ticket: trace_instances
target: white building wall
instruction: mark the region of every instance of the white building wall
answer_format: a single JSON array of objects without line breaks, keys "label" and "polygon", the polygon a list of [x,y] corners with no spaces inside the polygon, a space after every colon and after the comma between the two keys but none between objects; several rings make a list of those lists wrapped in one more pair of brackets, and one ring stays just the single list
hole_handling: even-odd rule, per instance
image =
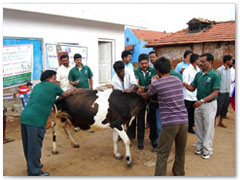
[{"label": "white building wall", "polygon": [[[3,37],[13,37],[36,38],[43,38],[43,44],[48,43],[79,43],[80,46],[84,46],[88,47],[88,52],[87,57],[88,65],[91,69],[94,75],[93,79],[94,81],[94,87],[98,86],[98,39],[109,39],[114,41],[114,52],[113,61],[120,60],[121,58],[121,53],[124,49],[124,25],[122,25],[93,21],[86,20],[74,18],[57,16],[37,13],[27,12],[7,9],[3,9]],[[43,55],[43,63],[46,57]],[[45,49],[44,47],[43,52],[44,54]]]}]

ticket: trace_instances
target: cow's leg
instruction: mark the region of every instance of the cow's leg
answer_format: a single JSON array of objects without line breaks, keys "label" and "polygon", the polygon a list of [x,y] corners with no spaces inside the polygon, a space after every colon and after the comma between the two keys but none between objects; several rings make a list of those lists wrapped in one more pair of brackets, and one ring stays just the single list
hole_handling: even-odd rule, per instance
[{"label": "cow's leg", "polygon": [[72,136],[70,131],[70,127],[69,123],[66,122],[64,125],[64,127],[63,127],[65,132],[69,138],[71,142],[71,144],[72,144],[74,148],[79,148],[80,146],[80,145],[76,143],[76,142]]},{"label": "cow's leg", "polygon": [[117,146],[118,140],[118,133],[114,128],[113,131],[113,142],[114,150],[114,154],[117,159],[121,160],[123,157],[118,151],[118,144]]},{"label": "cow's leg", "polygon": [[51,125],[53,137],[53,147],[52,154],[55,154],[53,155],[58,154],[58,151],[56,149],[56,130],[57,128],[56,123],[52,118],[51,123]]},{"label": "cow's leg", "polygon": [[116,130],[120,137],[123,141],[125,145],[126,156],[126,160],[129,167],[130,166],[132,165],[131,160],[130,145],[130,140],[127,135],[127,134],[124,129],[123,125],[121,126],[122,128],[122,130],[119,130],[119,129],[115,127],[114,130]]}]

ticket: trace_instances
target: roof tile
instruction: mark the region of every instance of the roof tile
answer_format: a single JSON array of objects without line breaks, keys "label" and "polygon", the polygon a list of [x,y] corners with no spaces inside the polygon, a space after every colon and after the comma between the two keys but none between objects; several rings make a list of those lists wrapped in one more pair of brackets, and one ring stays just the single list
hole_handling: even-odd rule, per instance
[{"label": "roof tile", "polygon": [[165,36],[158,36],[152,37],[151,41],[149,40],[146,46],[148,47],[152,47],[168,45],[175,44],[183,44],[194,43],[209,42],[230,41],[235,41],[235,21],[228,21],[226,22],[217,22],[211,27],[200,32],[194,33],[190,33],[188,32],[188,28],[182,30],[175,33],[165,33]]}]

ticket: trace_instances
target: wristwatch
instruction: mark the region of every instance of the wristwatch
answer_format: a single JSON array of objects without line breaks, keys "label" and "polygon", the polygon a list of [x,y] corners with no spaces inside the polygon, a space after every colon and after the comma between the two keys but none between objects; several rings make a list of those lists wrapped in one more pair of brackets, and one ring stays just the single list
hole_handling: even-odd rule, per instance
[{"label": "wristwatch", "polygon": [[205,103],[204,99],[201,99],[200,101],[203,105]]}]

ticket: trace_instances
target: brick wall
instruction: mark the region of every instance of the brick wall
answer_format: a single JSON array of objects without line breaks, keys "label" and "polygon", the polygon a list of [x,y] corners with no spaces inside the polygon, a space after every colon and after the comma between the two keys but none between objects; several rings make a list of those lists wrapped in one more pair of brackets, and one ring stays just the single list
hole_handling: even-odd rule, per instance
[{"label": "brick wall", "polygon": [[182,61],[184,52],[188,49],[193,51],[193,52],[198,54],[200,55],[207,52],[212,53],[214,57],[214,61],[213,68],[216,69],[220,66],[222,65],[222,60],[224,55],[227,54],[231,54],[234,58],[235,56],[235,42],[219,42],[215,43],[204,43],[189,45],[174,46],[164,47],[158,47],[154,49],[158,52],[158,57],[164,56],[171,60],[172,67],[175,68],[178,63]]}]

